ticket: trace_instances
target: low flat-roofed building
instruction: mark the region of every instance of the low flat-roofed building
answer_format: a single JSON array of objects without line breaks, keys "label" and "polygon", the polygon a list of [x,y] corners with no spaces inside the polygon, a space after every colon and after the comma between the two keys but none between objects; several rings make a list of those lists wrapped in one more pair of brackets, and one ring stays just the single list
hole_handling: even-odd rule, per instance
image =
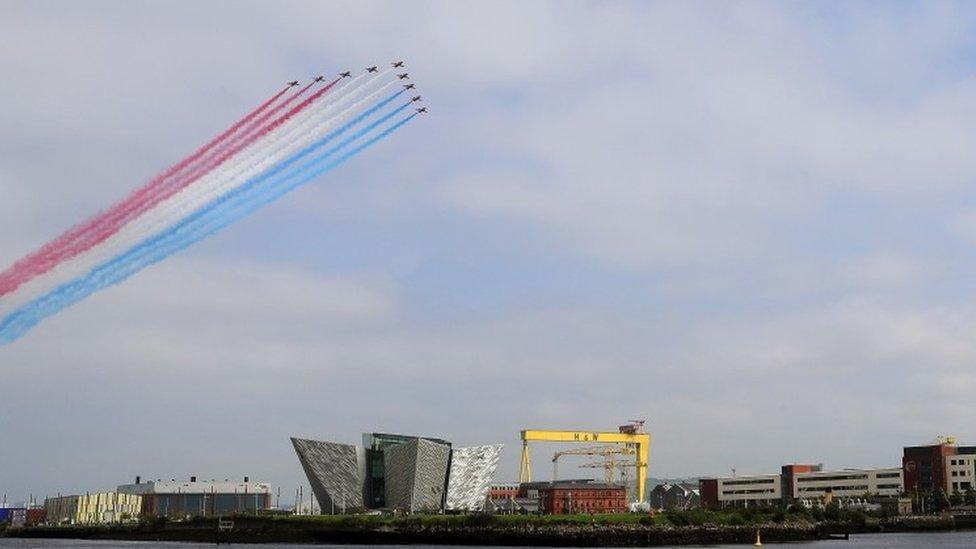
[{"label": "low flat-roofed building", "polygon": [[271,508],[271,487],[269,483],[251,482],[246,476],[243,482],[209,480],[197,481],[196,477],[191,477],[189,481],[172,480],[168,481],[159,480],[142,482],[138,477],[135,484],[118,486],[119,493],[143,496],[142,514],[149,516],[165,516],[174,518],[192,516],[216,516],[240,513],[254,513]]},{"label": "low flat-roofed building", "polygon": [[49,498],[45,500],[45,516],[47,521],[56,524],[99,524],[116,523],[133,518],[137,518],[140,514],[142,509],[142,496],[115,492],[101,492],[81,495],[72,495]]},{"label": "low flat-roofed building", "polygon": [[742,507],[780,505],[782,496],[780,474],[767,474],[765,475],[755,475],[728,477],[702,478],[699,482],[699,491],[702,505],[709,508]]},{"label": "low flat-roofed building", "polygon": [[828,471],[811,471],[794,474],[791,488],[793,500],[816,500],[823,501],[825,497],[833,498],[896,497],[904,491],[903,473],[901,467],[890,467],[888,468],[862,469],[848,469]]}]

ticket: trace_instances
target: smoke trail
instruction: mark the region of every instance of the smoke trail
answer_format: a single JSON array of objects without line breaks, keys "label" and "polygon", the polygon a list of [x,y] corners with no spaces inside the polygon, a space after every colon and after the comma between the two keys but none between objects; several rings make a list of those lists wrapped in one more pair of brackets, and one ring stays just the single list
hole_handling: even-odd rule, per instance
[{"label": "smoke trail", "polygon": [[[36,279],[4,303],[0,303],[0,316],[19,307],[41,295],[49,289],[83,275],[93,268],[146,238],[172,226],[174,219],[179,219],[206,205],[212,200],[246,183],[248,178],[236,184],[237,176],[228,179],[213,173],[218,184],[215,188],[205,191],[201,190],[201,183],[187,190],[193,196],[151,211],[135,222],[127,226],[103,246],[92,250],[77,259],[63,265],[48,275]],[[284,158],[300,146],[314,138],[318,131],[307,132],[308,138],[291,143],[274,157],[266,158],[258,163],[258,170],[254,172],[254,176],[270,177],[340,135],[389,103],[404,92],[398,90],[328,135],[312,143],[290,158]],[[333,121],[341,121],[357,111],[362,104],[389,86],[388,84],[381,87],[347,109],[345,114],[338,114],[320,125],[321,129],[327,130]],[[261,166],[269,166],[268,171],[262,173]],[[295,127],[295,132],[302,131],[301,127]],[[347,99],[356,97],[354,92]],[[287,134],[278,137],[288,138]]]},{"label": "smoke trail", "polygon": [[[7,269],[0,273],[0,297],[15,289],[27,279],[34,274],[32,269],[35,264],[48,258],[94,227],[115,208],[114,207],[101,214],[94,216],[70,229],[54,240],[46,244],[36,251],[16,262]],[[134,192],[121,202],[126,202],[141,194],[146,188],[154,186],[159,182],[176,174],[206,154],[241,128],[278,100],[288,90],[287,86],[262,103],[222,133],[195,151],[189,156],[160,173],[141,189]]]},{"label": "smoke trail", "polygon": [[[5,318],[0,324],[0,344],[9,343],[21,337],[40,321],[81,300],[99,290],[123,281],[140,270],[161,260],[224,228],[260,207],[305,184],[316,177],[333,169],[370,146],[385,138],[414,118],[417,114],[411,114],[379,133],[357,145],[334,160],[302,166],[311,168],[287,185],[279,186],[273,194],[266,194],[259,200],[247,202],[233,211],[235,215],[226,215],[203,231],[190,232],[188,237],[180,238],[180,232],[172,231],[151,239],[115,260],[93,270],[85,277],[69,283],[38,299]],[[188,225],[198,219],[206,219],[203,214],[195,215],[183,221]],[[143,255],[141,262],[130,260]],[[152,253],[146,256],[146,249],[151,247]]]},{"label": "smoke trail", "polygon": [[[9,293],[31,278],[48,271],[61,262],[82,253],[92,246],[101,242],[116,232],[126,223],[191,184],[197,179],[288,120],[334,86],[340,79],[336,79],[263,129],[239,141],[240,133],[230,143],[237,143],[232,147],[226,142],[214,150],[217,155],[205,159],[187,173],[175,178],[155,180],[131,197],[119,203],[107,212],[97,217],[87,230],[78,234],[72,241],[64,243],[59,249],[49,250],[45,256],[34,261],[16,277],[11,277],[9,281],[0,280],[0,296]],[[298,97],[310,88],[311,84],[291,96],[254,122],[252,126],[266,119]]]}]

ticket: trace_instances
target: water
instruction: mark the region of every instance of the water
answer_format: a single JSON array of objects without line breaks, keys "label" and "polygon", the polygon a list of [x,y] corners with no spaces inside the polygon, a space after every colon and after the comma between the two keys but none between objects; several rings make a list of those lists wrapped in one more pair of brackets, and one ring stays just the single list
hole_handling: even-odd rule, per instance
[{"label": "water", "polygon": [[[924,547],[936,547],[948,549],[976,548],[976,531],[954,531],[953,532],[929,533],[869,534],[852,536],[850,541],[822,541],[787,544],[798,549],[818,549],[822,548],[839,549],[894,549]],[[0,539],[0,549],[144,549],[152,547],[159,547],[165,549],[197,549],[214,546],[215,544],[108,541],[27,539]],[[262,545],[238,545],[242,547],[251,547],[263,549],[294,549],[320,547],[322,545],[286,544],[264,544]],[[407,549],[446,549],[451,546],[385,546],[386,549],[402,548]],[[365,546],[330,545],[330,549],[361,549]],[[713,547],[743,548],[749,545],[722,545]],[[770,543],[766,546],[776,545]]]}]

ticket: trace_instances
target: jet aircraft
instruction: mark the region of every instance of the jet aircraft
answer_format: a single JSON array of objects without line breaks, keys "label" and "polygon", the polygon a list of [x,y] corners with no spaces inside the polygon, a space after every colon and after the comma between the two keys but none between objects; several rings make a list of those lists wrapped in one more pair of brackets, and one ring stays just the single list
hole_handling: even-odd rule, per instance
[{"label": "jet aircraft", "polygon": [[372,67],[367,67],[366,70],[368,72],[378,72],[378,67],[376,66],[370,66]]},{"label": "jet aircraft", "polygon": [[408,73],[403,73],[397,75],[400,80],[405,79],[409,77]]},{"label": "jet aircraft", "polygon": [[348,71],[340,73],[340,77],[343,78],[352,76],[351,75],[351,71]]},{"label": "jet aircraft", "polygon": [[297,80],[287,83],[289,87],[294,87],[299,85],[299,81]]},{"label": "jet aircraft", "polygon": [[413,97],[411,100],[411,102],[416,102],[421,100],[421,96],[418,95],[418,96]]},{"label": "jet aircraft", "polygon": [[413,89],[415,88],[415,84],[411,83],[411,84],[404,85],[404,88],[407,89]]},{"label": "jet aircraft", "polygon": [[416,109],[417,113],[426,113],[427,111],[427,107],[424,107]]},{"label": "jet aircraft", "polygon": [[395,61],[397,62],[393,62],[392,65],[394,68],[398,68],[403,66],[405,62],[401,61]]}]

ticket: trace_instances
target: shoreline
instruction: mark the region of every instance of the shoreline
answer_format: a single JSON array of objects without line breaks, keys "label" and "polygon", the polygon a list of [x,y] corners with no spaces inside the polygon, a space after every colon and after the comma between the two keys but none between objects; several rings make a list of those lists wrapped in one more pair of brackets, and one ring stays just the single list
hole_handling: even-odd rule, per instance
[{"label": "shoreline", "polygon": [[218,531],[218,519],[196,519],[183,522],[165,522],[104,526],[33,526],[0,531],[0,537],[222,543],[337,543],[355,545],[425,544],[430,545],[483,545],[576,547],[625,547],[675,545],[753,544],[758,529],[764,542],[792,542],[842,538],[846,534],[901,532],[949,531],[975,528],[976,521],[964,521],[963,525],[953,516],[902,517],[863,525],[835,522],[740,525],[699,525],[679,526],[632,523],[557,523],[527,520],[512,524],[493,524],[490,519],[476,516],[460,517],[461,520],[426,520],[409,518],[391,522],[341,519],[325,521],[318,517],[277,517],[235,517],[232,531]]}]

